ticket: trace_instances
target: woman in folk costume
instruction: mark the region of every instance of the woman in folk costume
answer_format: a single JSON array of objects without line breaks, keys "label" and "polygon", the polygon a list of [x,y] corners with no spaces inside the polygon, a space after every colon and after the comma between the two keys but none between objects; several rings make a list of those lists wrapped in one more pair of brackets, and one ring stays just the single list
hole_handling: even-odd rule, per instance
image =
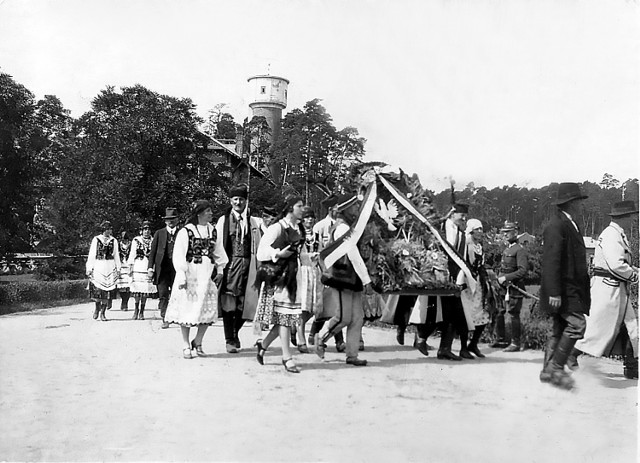
[{"label": "woman in folk costume", "polygon": [[302,313],[300,321],[296,329],[296,334],[292,334],[292,341],[301,353],[310,353],[305,338],[305,323],[322,309],[323,301],[323,286],[320,279],[322,273],[318,265],[319,253],[319,238],[318,234],[314,232],[313,228],[315,221],[315,214],[310,206],[305,206],[303,213],[304,244],[300,247],[300,265],[299,270],[301,285],[299,289],[301,296],[301,307]]},{"label": "woman in folk costume", "polygon": [[256,258],[261,262],[256,278],[255,286],[261,288],[254,323],[259,324],[262,329],[271,329],[265,338],[256,342],[258,363],[264,364],[264,356],[268,347],[279,335],[282,346],[282,362],[286,371],[293,373],[301,372],[293,361],[290,346],[290,329],[297,325],[301,315],[301,288],[298,267],[299,248],[303,241],[303,232],[300,226],[304,204],[300,196],[288,196],[277,221],[268,227],[260,242]]},{"label": "woman in folk costume", "polygon": [[143,221],[141,229],[141,235],[135,237],[132,241],[128,261],[131,280],[130,290],[135,300],[135,310],[132,320],[144,320],[144,311],[147,298],[152,297],[157,294],[157,289],[150,279],[147,273],[148,263],[152,239],[151,230],[151,223],[148,221]]},{"label": "woman in folk costume", "polygon": [[[222,279],[222,273],[228,259],[212,223],[213,215],[210,203],[204,199],[194,202],[188,222],[177,234],[172,259],[176,274],[165,317],[166,322],[180,324],[183,343],[183,358],[188,359],[194,358],[194,350],[196,356],[205,356],[202,346],[202,341],[208,326],[214,323],[217,318],[218,302],[218,285]],[[190,341],[190,327],[197,327],[197,333],[194,339]]]},{"label": "woman in folk costume", "polygon": [[111,307],[112,300],[115,296],[118,278],[121,265],[118,242],[112,235],[113,228],[110,221],[103,221],[100,226],[102,233],[93,238],[91,244],[86,265],[86,273],[89,278],[89,296],[95,303],[95,309],[92,318],[97,319],[99,314],[101,321],[107,321],[104,311]]},{"label": "woman in folk costume", "polygon": [[124,311],[128,311],[128,303],[130,296],[130,272],[129,265],[127,261],[130,252],[131,244],[126,231],[122,231],[118,241],[119,249],[119,255],[121,259],[121,267],[119,277],[117,283],[118,292],[120,296],[121,302],[120,310]]},{"label": "woman in folk costume", "polygon": [[630,285],[638,283],[638,267],[632,266],[632,257],[626,232],[630,232],[639,212],[632,200],[614,203],[611,214],[611,223],[603,231],[598,239],[593,262],[594,272],[591,282],[591,294],[592,300],[590,313],[587,317],[587,323],[584,338],[575,344],[575,349],[594,356],[601,356],[610,354],[620,330],[621,324],[625,326],[629,338],[624,355],[624,373],[627,378],[638,378],[638,318],[629,298]]},{"label": "woman in folk costume", "polygon": [[456,283],[464,288],[461,292],[461,300],[466,312],[470,313],[474,327],[472,339],[468,346],[468,350],[479,358],[485,357],[478,348],[478,343],[485,326],[489,323],[491,319],[489,311],[487,310],[489,297],[491,290],[488,280],[487,272],[484,267],[484,256],[483,245],[484,237],[483,226],[480,220],[476,219],[468,219],[466,226],[466,255],[470,270],[477,283],[474,292],[467,286],[467,278],[462,271],[459,272]]}]

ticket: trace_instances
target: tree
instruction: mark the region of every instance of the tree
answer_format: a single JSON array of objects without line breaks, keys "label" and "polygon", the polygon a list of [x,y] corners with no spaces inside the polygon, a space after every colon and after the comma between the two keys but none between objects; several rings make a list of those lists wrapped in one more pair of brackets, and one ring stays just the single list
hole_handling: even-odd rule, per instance
[{"label": "tree", "polygon": [[49,248],[61,252],[85,252],[91,238],[95,233],[97,224],[106,219],[112,220],[115,230],[136,230],[143,219],[150,219],[159,227],[165,207],[172,206],[186,213],[195,199],[210,199],[216,207],[224,202],[224,193],[228,188],[228,168],[223,164],[214,165],[207,151],[207,138],[197,130],[202,121],[195,113],[195,107],[190,99],[166,96],[137,85],[116,91],[114,87],[106,87],[92,102],[92,109],[80,117],[73,126],[75,142],[59,160],[60,185],[49,198],[43,212],[45,219],[54,226],[56,233],[49,237]]}]

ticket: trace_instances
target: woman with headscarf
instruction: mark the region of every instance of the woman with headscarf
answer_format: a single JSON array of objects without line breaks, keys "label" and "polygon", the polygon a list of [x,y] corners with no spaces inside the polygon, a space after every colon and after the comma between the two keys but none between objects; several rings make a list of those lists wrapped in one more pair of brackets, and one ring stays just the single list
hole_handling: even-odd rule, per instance
[{"label": "woman with headscarf", "polygon": [[92,240],[86,265],[86,273],[89,278],[89,296],[95,303],[95,309],[92,318],[97,319],[99,314],[101,321],[107,321],[105,315],[105,311],[110,308],[117,289],[117,282],[121,265],[118,242],[112,235],[113,228],[111,222],[105,221],[100,224],[101,234],[94,237]]},{"label": "woman with headscarf", "polygon": [[[180,325],[183,342],[183,358],[190,359],[199,356],[206,356],[202,348],[202,341],[208,326],[214,323],[217,318],[218,306],[218,286],[222,278],[222,273],[228,259],[214,227],[211,223],[213,215],[210,203],[205,200],[198,200],[193,205],[188,223],[177,233],[172,259],[176,274],[165,317],[166,323],[175,323]],[[197,327],[197,335],[190,341],[190,327]]]},{"label": "woman with headscarf", "polygon": [[300,225],[303,215],[303,199],[299,196],[288,196],[277,220],[268,227],[260,242],[257,252],[257,258],[260,263],[255,284],[260,292],[254,323],[264,330],[271,329],[265,338],[256,342],[258,363],[264,364],[264,356],[268,347],[279,335],[282,346],[282,362],[286,372],[297,373],[301,372],[293,361],[290,345],[290,330],[297,325],[301,315],[301,293],[298,265],[299,247],[304,241]]},{"label": "woman with headscarf", "polygon": [[132,241],[128,258],[131,280],[130,290],[135,302],[135,310],[132,320],[144,320],[144,311],[147,298],[152,297],[157,293],[157,289],[150,279],[147,273],[148,263],[152,239],[151,230],[151,223],[148,221],[143,221],[141,228],[141,235],[135,237]]},{"label": "woman with headscarf", "polygon": [[468,287],[466,277],[462,271],[459,272],[456,283],[464,288],[461,292],[461,301],[466,312],[471,313],[471,318],[475,327],[471,341],[467,349],[481,359],[485,357],[478,348],[478,343],[485,327],[489,323],[491,318],[488,310],[489,298],[491,291],[486,270],[484,266],[484,257],[483,244],[484,238],[483,225],[479,219],[468,219],[466,226],[466,256],[472,275],[477,282],[475,292]]}]

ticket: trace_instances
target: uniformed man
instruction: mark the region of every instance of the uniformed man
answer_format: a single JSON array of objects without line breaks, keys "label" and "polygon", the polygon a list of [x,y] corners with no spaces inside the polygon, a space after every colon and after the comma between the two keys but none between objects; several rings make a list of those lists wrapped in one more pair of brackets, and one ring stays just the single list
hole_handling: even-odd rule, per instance
[{"label": "uniformed man", "polygon": [[[524,280],[528,267],[528,254],[526,249],[518,243],[518,234],[519,228],[517,222],[506,221],[501,231],[507,246],[502,255],[501,265],[498,275],[498,282],[501,286],[501,294],[504,299],[504,305],[499,309],[496,327],[498,341],[494,342],[494,347],[505,347],[504,352],[517,352],[521,350],[521,329],[520,314],[523,302],[523,294],[515,288],[524,289]],[[508,330],[509,338],[505,338],[505,325]]]}]

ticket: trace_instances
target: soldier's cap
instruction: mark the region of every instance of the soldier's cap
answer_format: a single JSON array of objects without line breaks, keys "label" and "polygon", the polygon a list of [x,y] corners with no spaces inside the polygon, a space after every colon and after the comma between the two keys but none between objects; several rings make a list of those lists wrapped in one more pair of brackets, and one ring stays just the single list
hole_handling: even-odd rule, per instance
[{"label": "soldier's cap", "polygon": [[519,227],[517,222],[505,221],[503,226],[500,231],[503,232],[511,231],[515,230],[519,230]]},{"label": "soldier's cap", "polygon": [[638,213],[638,209],[633,201],[627,200],[614,203],[612,206],[611,212],[608,214],[612,217],[622,217],[630,215],[637,214]]},{"label": "soldier's cap", "polygon": [[468,204],[457,202],[453,205],[454,212],[461,213],[467,213],[469,212],[469,208]]}]

